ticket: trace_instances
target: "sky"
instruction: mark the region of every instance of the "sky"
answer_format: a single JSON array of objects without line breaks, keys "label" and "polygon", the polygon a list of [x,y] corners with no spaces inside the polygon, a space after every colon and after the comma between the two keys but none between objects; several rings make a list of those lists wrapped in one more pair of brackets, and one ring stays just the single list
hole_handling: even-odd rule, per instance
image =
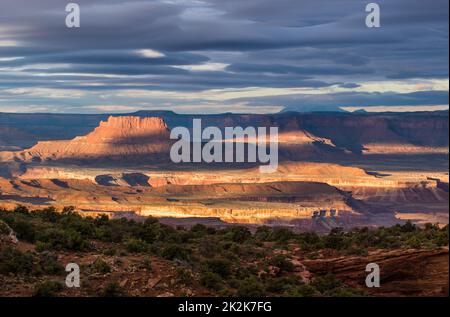
[{"label": "sky", "polygon": [[[104,113],[131,112],[138,110],[170,110],[180,113],[220,113],[227,112],[270,113],[282,111],[317,111],[370,109],[421,110],[448,109],[449,74],[448,49],[449,40],[448,23],[448,0],[371,0],[381,6],[380,28],[368,28],[365,22],[367,1],[359,0],[104,0],[0,0],[0,112]],[[64,8],[71,2],[79,4],[81,11],[81,28],[68,28],[65,23],[67,13]]]}]

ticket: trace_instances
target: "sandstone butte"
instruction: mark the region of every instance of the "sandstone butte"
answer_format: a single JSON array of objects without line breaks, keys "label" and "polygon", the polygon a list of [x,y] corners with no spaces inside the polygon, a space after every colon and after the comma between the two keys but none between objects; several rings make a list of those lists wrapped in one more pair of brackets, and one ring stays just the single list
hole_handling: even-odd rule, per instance
[{"label": "sandstone butte", "polygon": [[80,136],[68,141],[64,140],[58,141],[43,141],[39,142],[29,150],[25,150],[16,156],[24,161],[37,160],[69,160],[73,161],[82,160],[115,160],[124,159],[129,156],[134,156],[147,155],[147,158],[155,160],[162,159],[162,154],[167,153],[170,149],[170,133],[168,127],[162,118],[154,117],[137,117],[133,116],[121,117],[116,117],[110,116],[108,120],[100,122],[99,126],[90,133],[85,136]]}]

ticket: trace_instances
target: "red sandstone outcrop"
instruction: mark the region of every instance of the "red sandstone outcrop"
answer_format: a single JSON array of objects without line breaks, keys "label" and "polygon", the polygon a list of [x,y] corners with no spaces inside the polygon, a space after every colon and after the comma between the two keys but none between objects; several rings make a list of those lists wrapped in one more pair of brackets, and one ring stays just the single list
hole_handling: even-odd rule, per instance
[{"label": "red sandstone outcrop", "polygon": [[107,122],[102,121],[98,127],[92,132],[84,136],[77,137],[68,141],[50,141],[40,142],[29,150],[24,151],[16,156],[25,161],[39,161],[54,160],[71,162],[88,161],[102,162],[106,161],[149,160],[163,160],[170,149],[170,136],[168,128],[163,119],[154,117],[141,118],[139,117],[110,117]]},{"label": "red sandstone outcrop", "polygon": [[[448,247],[434,250],[413,250],[415,249],[386,251],[384,250],[376,250],[369,252],[369,255],[364,257],[350,256],[312,260],[304,260],[303,263],[313,275],[332,274],[339,279],[356,287],[364,287],[365,290],[372,295],[381,296],[448,296],[449,282],[448,278],[449,274],[449,260]],[[365,288],[365,281],[367,274],[364,269],[368,263],[377,263],[380,269],[381,288]]]}]

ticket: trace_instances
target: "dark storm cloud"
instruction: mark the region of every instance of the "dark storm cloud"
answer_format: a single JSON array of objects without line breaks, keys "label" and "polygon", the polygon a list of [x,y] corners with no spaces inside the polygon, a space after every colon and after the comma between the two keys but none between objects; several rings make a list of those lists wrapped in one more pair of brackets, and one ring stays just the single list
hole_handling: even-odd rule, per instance
[{"label": "dark storm cloud", "polygon": [[[349,90],[349,93],[302,94],[287,97],[277,96],[239,100],[257,106],[257,102],[294,108],[371,104],[448,104],[448,97],[432,91],[427,97],[395,91],[378,93],[353,91],[366,82],[395,80],[406,81],[418,79],[448,79],[448,0],[378,0],[381,10],[381,28],[371,30],[365,26],[365,0],[329,0],[311,1],[289,0],[132,0],[73,0],[81,6],[81,29],[65,28],[65,5],[70,1],[54,0],[0,0],[0,106],[26,100],[38,105],[51,103],[51,99],[34,92],[33,88],[85,90],[87,97],[60,103],[73,107],[106,99],[110,103],[131,103],[135,101],[121,99],[111,94],[105,97],[104,92],[134,89],[153,91],[196,92],[211,89],[226,90],[250,87],[269,88],[324,88],[334,86]],[[141,54],[139,50],[152,50],[156,56]],[[155,99],[164,103],[164,97]]]}]

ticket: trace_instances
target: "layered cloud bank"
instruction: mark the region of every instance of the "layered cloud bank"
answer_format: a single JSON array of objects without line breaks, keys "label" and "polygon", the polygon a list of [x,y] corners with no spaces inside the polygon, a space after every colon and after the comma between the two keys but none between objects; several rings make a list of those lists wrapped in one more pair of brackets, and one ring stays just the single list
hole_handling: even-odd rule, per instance
[{"label": "layered cloud bank", "polygon": [[448,106],[448,0],[413,0],[377,1],[381,8],[381,28],[370,29],[365,26],[365,3],[351,0],[314,2],[293,0],[233,0],[229,1],[207,0],[98,1],[78,0],[81,10],[81,28],[71,30],[65,26],[65,2],[56,0],[24,1],[3,0],[0,13],[0,111],[65,112],[126,112],[138,109],[170,109],[184,113],[245,112],[276,112],[282,110],[333,110],[358,107],[416,106],[421,110],[429,106]]}]

